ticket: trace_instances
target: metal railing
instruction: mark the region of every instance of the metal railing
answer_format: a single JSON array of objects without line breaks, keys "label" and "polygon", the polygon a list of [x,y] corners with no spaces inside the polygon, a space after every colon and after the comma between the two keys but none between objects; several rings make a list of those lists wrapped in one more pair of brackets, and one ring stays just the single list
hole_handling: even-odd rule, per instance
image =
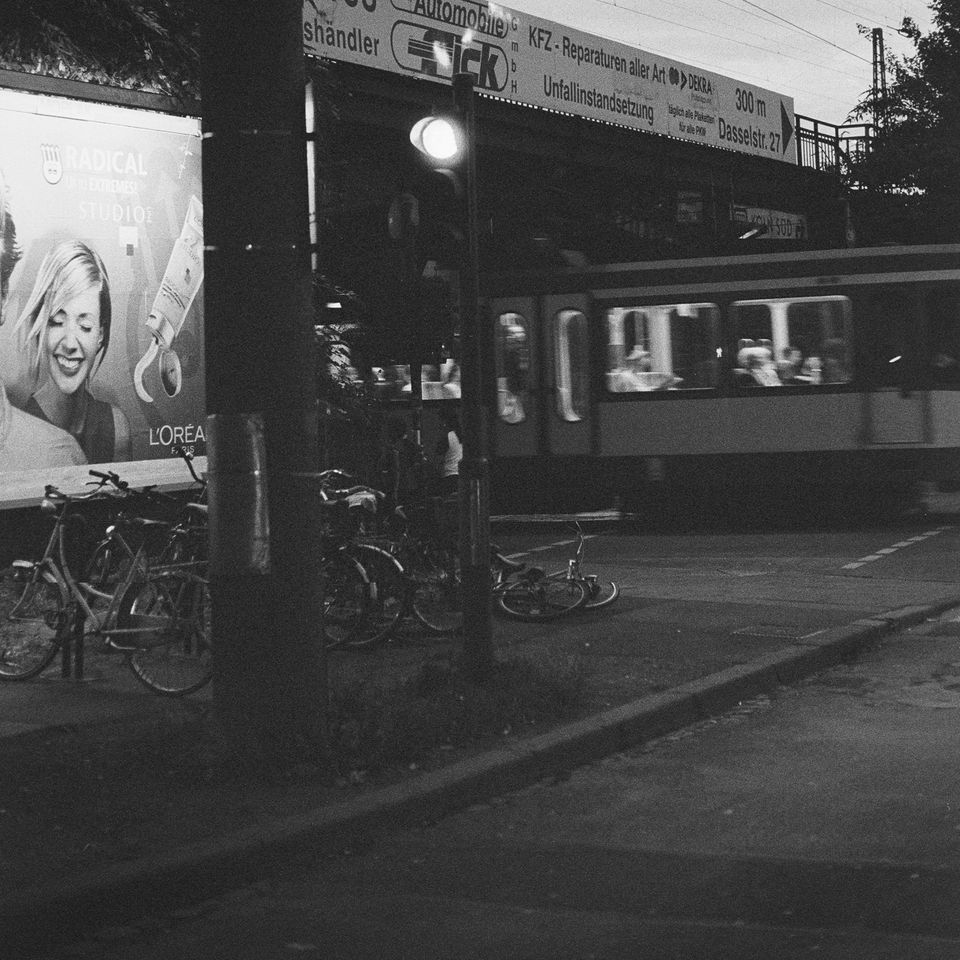
[{"label": "metal railing", "polygon": [[838,175],[850,169],[852,163],[870,151],[874,135],[873,125],[869,123],[835,125],[803,116],[795,115],[798,164],[802,167]]}]

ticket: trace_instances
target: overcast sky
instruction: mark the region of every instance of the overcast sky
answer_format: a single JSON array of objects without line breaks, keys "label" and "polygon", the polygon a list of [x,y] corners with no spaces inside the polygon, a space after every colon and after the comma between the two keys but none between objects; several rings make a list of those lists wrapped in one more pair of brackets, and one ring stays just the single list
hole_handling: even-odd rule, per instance
[{"label": "overcast sky", "polygon": [[872,44],[870,35],[860,36],[856,24],[882,28],[886,49],[902,55],[910,53],[913,47],[896,33],[904,16],[912,16],[924,34],[931,30],[930,10],[923,0],[677,0],[508,0],[503,6],[599,36],[605,37],[735,79],[743,80],[794,99],[795,113],[830,123],[842,124],[862,94],[872,86]]}]

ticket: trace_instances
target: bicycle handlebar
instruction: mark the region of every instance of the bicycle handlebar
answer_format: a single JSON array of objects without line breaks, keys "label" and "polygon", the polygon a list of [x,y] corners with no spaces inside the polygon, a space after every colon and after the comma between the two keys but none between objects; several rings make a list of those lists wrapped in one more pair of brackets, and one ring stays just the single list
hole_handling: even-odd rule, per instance
[{"label": "bicycle handlebar", "polygon": [[315,474],[316,478],[322,481],[330,479],[334,477],[339,477],[347,480],[351,480],[355,479],[355,475],[338,468],[329,468]]},{"label": "bicycle handlebar", "polygon": [[129,484],[120,478],[119,475],[112,471],[106,472],[90,469],[89,475],[96,477],[102,482],[98,485],[102,487],[108,483],[121,491],[125,491],[129,488]]},{"label": "bicycle handlebar", "polygon": [[105,483],[97,484],[97,488],[84,494],[77,494],[71,495],[65,493],[55,486],[49,484],[45,486],[44,493],[44,500],[53,503],[68,503],[74,501],[84,501],[96,499],[106,499],[112,495],[108,492],[103,490]]}]

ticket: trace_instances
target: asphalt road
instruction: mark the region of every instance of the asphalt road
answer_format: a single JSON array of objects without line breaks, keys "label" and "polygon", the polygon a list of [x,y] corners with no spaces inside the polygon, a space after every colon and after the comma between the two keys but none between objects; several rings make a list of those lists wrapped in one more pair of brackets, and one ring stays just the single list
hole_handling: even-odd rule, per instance
[{"label": "asphalt road", "polygon": [[[423,827],[242,889],[161,920],[155,933],[129,928],[102,931],[98,939],[55,954],[121,960],[269,960],[286,957],[565,960],[575,958],[711,959],[828,957],[846,960],[960,959],[960,774],[956,759],[960,727],[960,610],[892,638],[857,661],[626,753],[619,754]],[[673,572],[723,566],[729,589],[763,571],[793,565],[823,576],[849,578],[852,589],[881,592],[913,578],[949,582],[955,574],[960,527],[940,522],[900,529],[727,538],[644,538],[603,544],[605,564],[644,576],[644,590],[668,590]]]}]

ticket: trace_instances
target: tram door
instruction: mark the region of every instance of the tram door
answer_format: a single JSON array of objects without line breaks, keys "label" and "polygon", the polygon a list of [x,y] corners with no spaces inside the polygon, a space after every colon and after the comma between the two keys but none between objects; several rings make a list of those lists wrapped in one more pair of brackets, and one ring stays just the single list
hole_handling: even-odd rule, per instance
[{"label": "tram door", "polygon": [[928,391],[919,388],[923,337],[921,318],[920,291],[914,287],[903,289],[888,287],[872,301],[873,321],[870,328],[871,335],[867,348],[871,385],[865,394],[862,416],[862,435],[868,445],[914,444],[928,442],[931,428]]},{"label": "tram door", "polygon": [[542,299],[540,314],[541,323],[540,340],[544,362],[542,390],[547,452],[555,456],[586,456],[592,453],[592,427],[591,423],[588,312],[588,301],[585,294],[547,296]]},{"label": "tram door", "polygon": [[496,382],[495,417],[492,426],[492,449],[497,458],[530,457],[538,454],[541,416],[538,406],[540,367],[534,346],[537,339],[535,301],[530,297],[492,299],[489,303],[489,313],[494,323],[494,363]]}]

